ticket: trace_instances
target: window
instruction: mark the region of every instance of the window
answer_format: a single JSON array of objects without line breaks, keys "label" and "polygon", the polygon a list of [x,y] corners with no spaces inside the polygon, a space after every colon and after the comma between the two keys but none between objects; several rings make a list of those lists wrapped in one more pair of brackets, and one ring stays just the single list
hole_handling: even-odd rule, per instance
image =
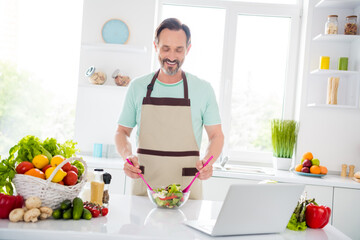
[{"label": "window", "polygon": [[61,142],[73,138],[74,130],[75,111],[81,36],[82,1],[73,1],[69,0],[61,1],[36,0],[32,1],[21,0],[17,1],[6,0],[1,3],[0,16],[0,135],[0,155],[7,156],[10,148],[26,135],[34,135],[43,140],[48,137],[54,137]]},{"label": "window", "polygon": [[[247,2],[231,1],[217,1],[207,4],[202,1],[192,1],[186,4],[179,0],[163,0],[160,8],[161,20],[170,17],[176,17],[189,26],[192,32],[193,42],[190,52],[184,64],[184,69],[198,76],[211,82],[218,97],[225,140],[223,155],[229,156],[230,160],[235,161],[270,164],[272,156],[270,122],[271,118],[293,118],[294,95],[295,87],[297,50],[290,51],[290,49],[298,49],[298,40],[300,25],[300,7],[295,0],[290,4],[278,4],[277,0],[271,4],[267,3],[259,3],[251,4]],[[206,144],[203,143],[201,151],[205,150]],[[202,139],[207,139],[205,133]]]}]

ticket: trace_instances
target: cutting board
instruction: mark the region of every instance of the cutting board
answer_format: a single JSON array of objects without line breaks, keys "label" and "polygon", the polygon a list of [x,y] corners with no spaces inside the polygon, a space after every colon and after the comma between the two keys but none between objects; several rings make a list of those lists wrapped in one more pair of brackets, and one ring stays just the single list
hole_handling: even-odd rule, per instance
[{"label": "cutting board", "polygon": [[358,179],[354,177],[352,179],[357,182],[360,183],[360,179]]}]

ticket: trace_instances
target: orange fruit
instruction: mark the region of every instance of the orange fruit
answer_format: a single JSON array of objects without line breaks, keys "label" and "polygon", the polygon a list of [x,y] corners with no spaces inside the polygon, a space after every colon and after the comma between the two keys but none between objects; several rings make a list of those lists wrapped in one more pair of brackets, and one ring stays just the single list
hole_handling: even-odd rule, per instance
[{"label": "orange fruit", "polygon": [[310,152],[306,152],[303,156],[302,160],[303,159],[305,159],[312,160],[313,158],[313,154]]},{"label": "orange fruit", "polygon": [[33,164],[36,168],[41,169],[47,165],[48,163],[49,165],[49,159],[44,155],[38,155],[34,157],[32,161]]},{"label": "orange fruit", "polygon": [[328,171],[326,167],[324,166],[319,166],[320,168],[320,174],[327,174]]},{"label": "orange fruit", "polygon": [[51,160],[50,163],[52,167],[57,167],[61,162],[65,160],[65,159],[64,157],[60,155],[58,155],[54,156]]},{"label": "orange fruit", "polygon": [[26,175],[27,175],[40,178],[43,179],[45,179],[45,175],[41,170],[34,168],[32,169],[31,169],[24,173]]},{"label": "orange fruit", "polygon": [[295,168],[295,172],[296,171],[300,172],[303,167],[303,165],[302,164],[298,164]]},{"label": "orange fruit", "polygon": [[312,165],[310,168],[310,173],[315,174],[320,174],[321,171],[319,166],[315,165]]}]

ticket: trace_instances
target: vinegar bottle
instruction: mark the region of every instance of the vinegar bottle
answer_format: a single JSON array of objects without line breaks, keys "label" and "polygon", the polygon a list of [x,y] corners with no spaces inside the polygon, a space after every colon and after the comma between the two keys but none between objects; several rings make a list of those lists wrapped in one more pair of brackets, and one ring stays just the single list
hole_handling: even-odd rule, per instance
[{"label": "vinegar bottle", "polygon": [[102,176],[104,171],[103,169],[94,169],[95,176],[93,181],[91,181],[91,198],[90,202],[94,203],[95,204],[99,204],[101,207],[103,203],[103,201],[102,203],[104,188],[104,184]]}]

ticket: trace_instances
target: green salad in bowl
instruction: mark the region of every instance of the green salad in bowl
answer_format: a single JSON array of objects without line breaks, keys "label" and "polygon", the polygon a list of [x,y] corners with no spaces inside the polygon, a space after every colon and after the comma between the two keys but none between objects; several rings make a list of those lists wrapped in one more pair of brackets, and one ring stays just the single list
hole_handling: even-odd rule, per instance
[{"label": "green salad in bowl", "polygon": [[190,194],[190,191],[183,193],[180,185],[178,184],[172,184],[164,188],[153,189],[153,191],[149,190],[150,189],[147,190],[148,196],[153,203],[158,207],[163,208],[178,208],[184,205],[188,199]]}]

